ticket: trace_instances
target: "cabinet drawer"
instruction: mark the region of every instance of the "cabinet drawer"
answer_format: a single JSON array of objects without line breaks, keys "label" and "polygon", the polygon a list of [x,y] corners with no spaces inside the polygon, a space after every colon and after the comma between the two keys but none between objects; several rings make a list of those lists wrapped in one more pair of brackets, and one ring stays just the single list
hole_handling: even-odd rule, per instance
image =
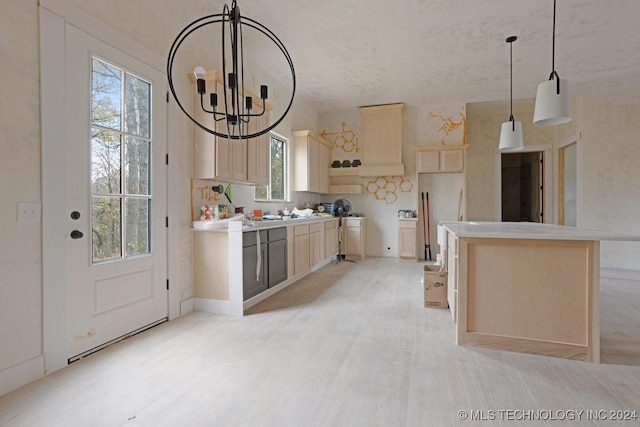
[{"label": "cabinet drawer", "polygon": [[309,233],[309,225],[307,224],[303,225],[299,225],[294,227],[294,236],[304,235],[308,235]]},{"label": "cabinet drawer", "polygon": [[280,227],[282,228],[269,229],[268,232],[268,240],[271,241],[282,240],[287,238],[287,231],[286,227]]},{"label": "cabinet drawer", "polygon": [[357,219],[353,219],[347,218],[345,219],[343,219],[343,225],[347,227],[360,227],[361,225],[361,220]]},{"label": "cabinet drawer", "polygon": [[325,229],[335,229],[337,226],[337,220],[330,220],[325,222]]},{"label": "cabinet drawer", "polygon": [[322,224],[320,223],[312,223],[314,224],[309,224],[309,233],[313,233],[320,232],[322,229]]},{"label": "cabinet drawer", "polygon": [[398,227],[402,229],[416,229],[417,221],[418,220],[398,220]]},{"label": "cabinet drawer", "polygon": [[[252,231],[248,232],[244,232],[243,235],[243,247],[252,246],[252,245],[256,245],[257,240],[256,237],[257,231]],[[260,235],[261,243],[265,243],[267,240],[267,230],[260,230]]]}]

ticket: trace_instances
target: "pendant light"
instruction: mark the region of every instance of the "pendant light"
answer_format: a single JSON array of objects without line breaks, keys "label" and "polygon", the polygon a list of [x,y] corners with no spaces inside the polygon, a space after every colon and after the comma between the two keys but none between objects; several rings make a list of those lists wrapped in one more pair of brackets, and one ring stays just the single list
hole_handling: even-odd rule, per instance
[{"label": "pendant light", "polygon": [[555,37],[556,15],[556,0],[554,0],[553,23],[552,52],[552,71],[550,75],[549,80],[538,85],[534,113],[533,123],[539,125],[555,125],[565,123],[571,121],[571,112],[569,98],[568,81],[565,79],[561,79],[555,69]]},{"label": "pendant light", "polygon": [[513,42],[517,40],[517,36],[511,36],[506,39],[506,41],[510,46],[510,117],[508,122],[502,123],[499,144],[499,151],[506,152],[518,151],[523,149],[523,143],[522,122],[516,122],[513,115],[513,75],[512,46]]}]

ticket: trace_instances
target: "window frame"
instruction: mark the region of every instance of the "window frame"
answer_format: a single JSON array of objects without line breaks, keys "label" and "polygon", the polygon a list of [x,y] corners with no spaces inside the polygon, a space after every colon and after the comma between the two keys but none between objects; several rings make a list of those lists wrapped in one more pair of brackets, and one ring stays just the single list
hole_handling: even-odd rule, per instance
[{"label": "window frame", "polygon": [[[94,75],[95,71],[94,66],[95,61],[118,70],[120,75],[119,106],[120,123],[117,128],[95,123],[92,111],[89,112],[89,128],[115,133],[119,135],[119,192],[98,193],[93,187],[93,182],[90,183],[89,198],[90,225],[92,232],[90,237],[91,245],[91,264],[93,265],[151,256],[154,250],[154,245],[152,228],[153,214],[152,203],[153,185],[153,158],[154,154],[153,113],[154,100],[153,95],[153,82],[123,66],[94,53],[91,57],[91,72],[89,93],[91,94],[90,109],[94,107],[93,91]],[[105,258],[96,258],[94,242],[95,237],[93,232],[95,220],[93,212],[95,206],[93,201],[101,198],[111,198],[119,200],[120,254]],[[126,102],[126,86],[128,77],[137,79],[149,86],[148,103],[148,135],[138,135],[127,128],[126,117],[127,113]],[[127,152],[129,148],[129,138],[148,143],[147,193],[131,193],[128,188],[127,179],[128,170],[127,159]],[[147,231],[146,244],[146,251],[137,253],[128,253],[129,244],[127,230],[128,201],[146,201],[146,227]],[[94,138],[92,134],[89,142],[91,146],[88,152],[93,153]],[[94,170],[93,159],[92,157],[89,164],[91,179]]]},{"label": "window frame", "polygon": [[[265,186],[263,185],[256,185],[254,188],[254,192],[253,196],[255,202],[268,203],[279,203],[288,202],[290,199],[290,167],[289,169],[291,146],[289,138],[287,138],[274,132],[269,132],[269,184]],[[271,144],[273,139],[282,142],[284,147],[283,152],[285,157],[283,162],[284,164],[283,173],[284,187],[283,191],[284,195],[284,199],[272,199],[272,155]],[[258,187],[267,187],[267,199],[258,198],[257,199],[256,194]]]}]

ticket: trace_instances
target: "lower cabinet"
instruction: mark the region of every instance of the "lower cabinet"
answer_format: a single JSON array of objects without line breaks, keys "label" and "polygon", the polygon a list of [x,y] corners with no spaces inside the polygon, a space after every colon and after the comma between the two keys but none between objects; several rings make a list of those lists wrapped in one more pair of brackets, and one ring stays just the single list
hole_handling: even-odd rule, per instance
[{"label": "lower cabinet", "polygon": [[342,218],[342,251],[345,256],[353,256],[364,260],[366,249],[366,222],[365,218]]},{"label": "lower cabinet", "polygon": [[[267,230],[263,230],[259,232],[260,234],[260,244],[258,253],[257,236],[257,232],[247,232],[243,233],[243,299],[246,300],[262,292],[268,288],[268,255]],[[260,262],[257,255],[260,254]]]},{"label": "lower cabinet", "polygon": [[272,287],[282,282],[287,279],[287,233],[286,228],[280,228],[267,230],[268,232],[268,287]]},{"label": "lower cabinet", "polygon": [[[273,229],[263,230],[252,232],[247,232],[243,233],[243,299],[246,300],[287,279],[287,236],[286,227]],[[260,239],[260,250],[258,251],[257,237],[259,232]]]},{"label": "lower cabinet", "polygon": [[322,223],[314,223],[309,225],[309,252],[310,266],[316,265],[321,262],[324,258],[324,249],[322,245],[323,237],[322,233],[323,225]]},{"label": "lower cabinet", "polygon": [[398,219],[398,256],[403,259],[415,260],[417,259],[416,238],[416,231],[417,219]]},{"label": "lower cabinet", "polygon": [[325,241],[325,251],[324,258],[327,259],[332,258],[336,256],[338,252],[338,227],[337,229],[338,219],[330,220],[324,223],[325,227],[324,233]]},{"label": "lower cabinet", "polygon": [[310,268],[310,257],[309,234],[309,224],[299,225],[294,227],[294,275],[302,273]]},{"label": "lower cabinet", "polygon": [[447,281],[448,283],[447,289],[448,293],[447,297],[451,313],[454,323],[457,323],[457,286],[458,270],[459,266],[458,261],[458,241],[456,237],[450,233],[447,233],[446,257],[447,257],[446,263],[448,275]]}]

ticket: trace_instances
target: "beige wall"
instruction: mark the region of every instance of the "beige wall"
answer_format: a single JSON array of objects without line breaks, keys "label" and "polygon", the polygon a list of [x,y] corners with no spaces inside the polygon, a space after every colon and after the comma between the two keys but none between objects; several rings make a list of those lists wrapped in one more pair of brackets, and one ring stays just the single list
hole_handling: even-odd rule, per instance
[{"label": "beige wall", "polygon": [[[640,104],[601,100],[585,96],[584,105],[583,148],[581,162],[583,172],[581,212],[582,225],[586,227],[640,235],[640,119]],[[604,265],[640,268],[640,243],[603,242],[601,249]]]},{"label": "beige wall", "polygon": [[37,222],[17,222],[17,204],[22,201],[41,202],[40,173],[39,78],[37,0],[8,0],[0,2],[0,92],[2,96],[0,103],[0,166],[2,185],[0,209],[0,371],[41,355],[42,337],[41,312],[41,224]]},{"label": "beige wall", "polygon": [[[522,122],[525,146],[563,143],[573,136],[581,136],[578,161],[580,178],[578,226],[604,230],[616,233],[627,233],[640,235],[640,168],[640,125],[637,119],[640,109],[638,104],[609,101],[590,96],[573,95],[572,100],[572,122],[551,128],[532,125],[534,99],[521,100],[514,102],[514,117]],[[468,141],[470,146],[467,153],[466,188],[467,216],[468,220],[495,221],[496,185],[496,176],[495,158],[501,123],[508,120],[509,107],[507,102],[467,104]],[[602,266],[640,269],[640,243],[603,242],[601,250]],[[552,222],[553,212],[545,212],[545,221]],[[555,169],[553,175],[554,196],[557,178]],[[553,150],[552,156],[557,156],[557,150]]]}]

